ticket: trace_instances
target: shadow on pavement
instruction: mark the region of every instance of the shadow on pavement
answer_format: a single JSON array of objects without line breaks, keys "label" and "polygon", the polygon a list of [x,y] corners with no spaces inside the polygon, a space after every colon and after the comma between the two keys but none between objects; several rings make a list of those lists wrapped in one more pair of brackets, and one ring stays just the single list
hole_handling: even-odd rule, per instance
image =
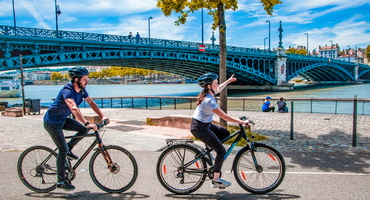
[{"label": "shadow on pavement", "polygon": [[80,191],[82,192],[68,193],[53,193],[55,192],[47,193],[27,193],[26,196],[32,197],[37,199],[41,199],[46,198],[44,199],[54,198],[67,199],[92,200],[90,199],[99,200],[103,200],[107,199],[112,200],[118,199],[116,200],[129,199],[144,199],[149,198],[149,195],[141,194],[137,194],[136,192],[120,193],[92,193],[89,191]]},{"label": "shadow on pavement", "polygon": [[[294,140],[285,139],[285,147],[280,146],[279,142],[265,142],[278,149],[282,153],[285,158],[290,158],[292,164],[296,164],[301,166],[304,168],[310,168],[325,171],[351,172],[354,173],[370,173],[370,153],[361,148],[367,148],[370,143],[370,138],[362,136],[358,138],[357,147],[352,147],[352,135],[336,130],[328,134],[319,136],[318,138],[311,138],[301,134],[297,134]],[[287,166],[287,168],[294,168],[294,166]],[[308,150],[311,146],[312,150]]]},{"label": "shadow on pavement", "polygon": [[164,196],[175,199],[194,200],[194,199],[199,200],[213,199],[220,200],[236,200],[255,199],[270,199],[274,200],[287,199],[296,199],[301,197],[297,195],[284,194],[270,193],[263,195],[257,195],[246,192],[247,193],[231,193],[227,191],[220,191],[222,192],[218,192],[215,194],[196,194],[182,195],[168,194]]}]

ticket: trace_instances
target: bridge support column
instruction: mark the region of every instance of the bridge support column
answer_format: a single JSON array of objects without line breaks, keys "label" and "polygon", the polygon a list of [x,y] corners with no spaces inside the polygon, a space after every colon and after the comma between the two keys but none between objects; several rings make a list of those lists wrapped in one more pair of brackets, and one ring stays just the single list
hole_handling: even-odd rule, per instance
[{"label": "bridge support column", "polygon": [[285,85],[287,84],[286,77],[286,60],[287,62],[286,50],[283,48],[278,48],[278,51],[276,52],[277,56],[277,58],[275,66],[275,78],[277,81],[277,85]]},{"label": "bridge support column", "polygon": [[11,46],[9,41],[6,41],[6,45],[4,46],[6,46],[4,56],[6,59],[10,59],[12,55],[11,52],[12,51]]},{"label": "bridge support column", "polygon": [[359,64],[357,63],[356,62],[353,70],[354,77],[354,81],[358,81],[359,77],[358,76],[359,74],[358,73],[359,69],[358,71],[359,67]]}]

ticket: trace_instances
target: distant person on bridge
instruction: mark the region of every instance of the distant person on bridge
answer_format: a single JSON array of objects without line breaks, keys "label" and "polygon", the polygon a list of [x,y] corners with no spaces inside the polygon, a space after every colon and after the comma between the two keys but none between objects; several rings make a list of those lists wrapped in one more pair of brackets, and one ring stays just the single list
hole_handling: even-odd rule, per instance
[{"label": "distant person on bridge", "polygon": [[132,34],[133,36],[132,32],[129,32],[128,39],[131,40],[132,40]]},{"label": "distant person on bridge", "polygon": [[[76,136],[87,134],[89,129],[97,130],[97,124],[90,124],[84,117],[78,107],[84,99],[94,111],[97,114],[105,121],[109,122],[109,118],[104,116],[94,101],[90,97],[85,89],[88,83],[88,76],[89,72],[84,68],[80,67],[75,67],[70,69],[68,73],[71,78],[71,82],[67,84],[60,90],[58,95],[52,105],[48,109],[44,117],[44,127],[51,137],[58,149],[57,164],[57,187],[68,191],[76,189],[73,185],[66,180],[65,175],[66,156],[73,159],[78,159],[78,157],[71,152],[72,148],[83,138],[73,138],[67,143],[62,130],[77,131]],[[72,112],[77,120],[69,118],[68,117]]]},{"label": "distant person on bridge", "polygon": [[279,101],[277,101],[278,108],[278,112],[281,113],[287,113],[288,111],[288,107],[286,106],[286,102],[285,102],[283,97],[281,97],[280,96]]},{"label": "distant person on bridge", "polygon": [[262,106],[262,111],[264,112],[268,112],[272,111],[273,112],[275,111],[275,107],[271,105],[271,101],[270,103],[271,97],[267,96],[264,101],[264,102]]},{"label": "distant person on bridge", "polygon": [[136,38],[136,42],[139,43],[140,37],[139,31],[138,33],[137,31]]},{"label": "distant person on bridge", "polygon": [[192,117],[193,117],[191,124],[191,132],[195,137],[199,139],[203,142],[210,148],[214,150],[217,154],[215,159],[214,168],[214,176],[212,180],[212,187],[216,188],[219,187],[227,187],[231,185],[231,183],[227,181],[220,179],[220,174],[226,151],[221,141],[228,136],[229,136],[230,132],[226,129],[220,126],[211,123],[213,118],[213,115],[216,114],[223,119],[227,121],[236,123],[241,124],[248,124],[248,123],[232,117],[219,108],[215,98],[216,94],[221,92],[228,84],[237,80],[233,75],[226,81],[219,85],[217,80],[218,76],[217,74],[210,72],[204,74],[198,78],[198,84],[203,88],[202,92],[198,95],[197,102],[197,107]]}]

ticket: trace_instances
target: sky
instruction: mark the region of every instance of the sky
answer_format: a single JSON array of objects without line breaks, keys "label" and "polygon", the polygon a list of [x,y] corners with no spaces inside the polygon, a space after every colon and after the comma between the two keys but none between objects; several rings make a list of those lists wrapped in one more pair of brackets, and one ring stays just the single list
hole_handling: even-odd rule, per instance
[{"label": "sky", "polygon": [[[225,13],[227,26],[227,45],[254,48],[268,48],[269,27],[266,21],[270,20],[271,48],[278,47],[279,37],[278,27],[281,20],[283,31],[282,41],[285,48],[296,45],[306,46],[308,41],[309,51],[325,45],[338,44],[340,49],[355,48],[366,48],[370,43],[370,0],[364,0],[282,0],[282,4],[275,6],[272,17],[264,11],[261,1],[257,0],[238,0],[238,7],[236,11],[229,10]],[[58,19],[59,30],[120,35],[126,35],[130,32],[139,32],[142,37],[148,37],[148,18],[153,17],[150,21],[150,32],[152,38],[198,42],[202,42],[202,15],[200,10],[190,14],[185,25],[176,26],[174,22],[179,14],[173,13],[168,17],[164,16],[160,8],[156,7],[156,0],[72,0],[57,0],[61,13]],[[16,21],[17,27],[27,27],[45,29],[55,29],[56,25],[55,14],[55,0],[14,0]],[[14,26],[12,0],[0,0],[0,25]],[[204,43],[211,43],[212,29],[212,18],[207,14],[207,10],[203,11]],[[216,44],[218,44],[218,30],[215,30]]]}]

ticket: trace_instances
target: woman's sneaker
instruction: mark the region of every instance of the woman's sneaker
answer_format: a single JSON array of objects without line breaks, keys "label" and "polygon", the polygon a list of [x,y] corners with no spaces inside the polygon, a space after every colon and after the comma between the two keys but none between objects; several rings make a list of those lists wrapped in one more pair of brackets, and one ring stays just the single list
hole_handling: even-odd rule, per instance
[{"label": "woman's sneaker", "polygon": [[223,188],[228,187],[232,184],[231,183],[222,179],[218,179],[216,180],[212,180],[212,187],[215,188]]},{"label": "woman's sneaker", "polygon": [[74,186],[67,181],[62,181],[64,182],[57,183],[56,187],[62,189],[66,190],[67,191],[71,191],[75,189],[75,186]]}]

